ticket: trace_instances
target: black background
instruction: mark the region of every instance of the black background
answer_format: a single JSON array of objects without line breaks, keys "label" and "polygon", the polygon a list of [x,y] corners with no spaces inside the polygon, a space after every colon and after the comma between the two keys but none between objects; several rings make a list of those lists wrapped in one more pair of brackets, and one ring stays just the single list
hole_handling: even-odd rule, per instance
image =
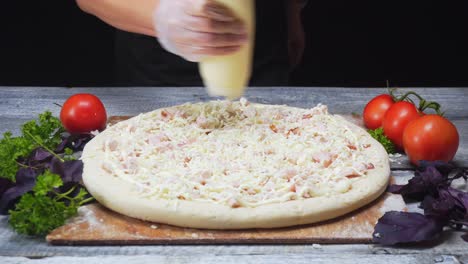
[{"label": "black background", "polygon": [[[350,86],[383,87],[389,81],[391,86],[468,86],[468,0],[425,1],[415,0],[373,1],[351,0],[311,0],[304,12],[304,23],[307,35],[307,48],[303,62],[293,75],[293,85],[304,86]],[[0,85],[43,86],[113,86],[113,29],[95,18],[80,11],[73,0],[24,1],[3,1],[0,8]]]}]

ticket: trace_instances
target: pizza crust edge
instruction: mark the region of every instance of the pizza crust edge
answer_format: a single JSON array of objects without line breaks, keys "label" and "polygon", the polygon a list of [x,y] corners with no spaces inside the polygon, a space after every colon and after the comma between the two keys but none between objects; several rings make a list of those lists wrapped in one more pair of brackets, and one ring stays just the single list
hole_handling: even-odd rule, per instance
[{"label": "pizza crust edge", "polygon": [[[96,158],[85,159],[83,173],[83,181],[89,192],[104,206],[119,213],[138,219],[183,227],[210,229],[237,229],[260,228],[275,228],[315,223],[341,216],[366,205],[378,198],[385,190],[388,184],[390,176],[390,168],[387,154],[384,148],[363,129],[342,118],[345,123],[361,136],[372,142],[369,151],[375,151],[382,159],[384,163],[376,165],[375,169],[369,171],[367,176],[354,182],[351,189],[346,193],[263,205],[253,208],[242,207],[238,208],[233,208],[226,205],[213,203],[181,200],[151,199],[146,199],[140,196],[130,183],[106,173],[102,168],[100,160]],[[84,152],[88,156],[99,155],[99,147],[105,139],[106,130],[86,145]]]}]

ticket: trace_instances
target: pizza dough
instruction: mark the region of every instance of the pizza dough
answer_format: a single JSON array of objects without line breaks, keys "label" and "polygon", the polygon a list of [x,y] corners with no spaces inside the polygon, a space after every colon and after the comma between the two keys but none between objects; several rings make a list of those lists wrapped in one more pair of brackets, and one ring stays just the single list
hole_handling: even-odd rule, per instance
[{"label": "pizza dough", "polygon": [[368,204],[383,193],[388,183],[390,171],[388,157],[383,147],[364,130],[339,116],[328,114],[326,106],[320,105],[310,110],[283,106],[252,104],[241,98],[239,102],[221,101],[175,106],[143,114],[109,127],[86,145],[82,157],[84,163],[83,180],[90,193],[103,205],[122,214],[145,220],[185,227],[215,229],[273,228],[313,223],[340,216]]},{"label": "pizza dough", "polygon": [[224,4],[235,12],[238,17],[244,21],[248,30],[249,42],[238,51],[231,55],[206,58],[206,59],[199,63],[199,70],[208,92],[212,96],[223,96],[232,99],[239,98],[243,93],[250,79],[251,74],[253,46],[254,46],[255,26],[255,4],[254,0],[217,0],[217,2]]}]

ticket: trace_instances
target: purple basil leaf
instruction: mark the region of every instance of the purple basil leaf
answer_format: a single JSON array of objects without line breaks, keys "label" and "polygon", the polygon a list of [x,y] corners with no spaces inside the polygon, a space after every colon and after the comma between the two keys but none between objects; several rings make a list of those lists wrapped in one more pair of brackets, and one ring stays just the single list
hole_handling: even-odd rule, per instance
[{"label": "purple basil leaf", "polygon": [[388,187],[387,191],[395,194],[400,194],[402,193],[402,189],[404,189],[406,185],[400,185],[395,184],[388,186]]},{"label": "purple basil leaf", "polygon": [[455,201],[452,199],[436,199],[431,196],[426,196],[424,200],[422,202],[420,206],[424,210],[424,214],[428,216],[431,216],[439,218],[447,219],[454,208],[455,206]]},{"label": "purple basil leaf", "polygon": [[431,240],[439,236],[443,229],[445,223],[434,218],[417,213],[401,212],[392,211],[387,213],[379,219],[373,234],[373,241],[383,245],[393,245],[401,243],[410,243]]},{"label": "purple basil leaf", "polygon": [[0,178],[0,199],[1,199],[4,193],[10,188],[14,186],[14,183],[11,181],[5,178]]},{"label": "purple basil leaf", "polygon": [[49,152],[44,149],[40,148],[38,148],[33,151],[31,155],[31,159],[32,159],[39,162],[44,161],[52,157],[53,155]]},{"label": "purple basil leaf", "polygon": [[[420,201],[424,199],[425,195],[429,194],[436,197],[438,188],[442,187],[446,187],[450,185],[450,182],[448,178],[448,166],[440,164],[435,164],[426,162],[419,170],[415,171],[415,176],[409,180],[408,184],[404,185],[394,185],[390,186],[388,190],[393,193],[402,195],[406,198],[411,198]],[[438,168],[440,168],[443,172],[442,174]]]},{"label": "purple basil leaf", "polygon": [[67,134],[63,139],[63,140],[57,147],[55,151],[58,153],[60,153],[64,152],[65,148],[69,148],[75,151],[82,151],[87,142],[89,142],[93,137],[93,135],[89,134],[75,135],[71,135]]},{"label": "purple basil leaf", "polygon": [[423,171],[427,169],[429,167],[433,167],[437,169],[444,177],[448,177],[449,173],[454,169],[454,166],[446,162],[442,161],[425,161],[423,160],[419,162],[419,165],[418,170]]},{"label": "purple basil leaf", "polygon": [[468,232],[466,233],[465,234],[461,236],[464,241],[467,242],[468,242]]},{"label": "purple basil leaf", "polygon": [[64,184],[66,184],[70,182],[73,183],[80,183],[82,180],[83,163],[79,160],[75,160],[62,162],[58,159],[55,156],[51,161],[49,167],[50,171],[53,173],[60,175]]},{"label": "purple basil leaf", "polygon": [[24,165],[35,169],[42,170],[43,170],[44,167],[46,163],[48,163],[53,156],[52,154],[45,150],[41,148],[38,148],[33,150],[31,154],[26,158],[19,158],[18,162]]},{"label": "purple basil leaf", "polygon": [[468,179],[468,169],[463,169],[459,171],[458,172],[453,178],[454,179],[463,178],[466,182]]},{"label": "purple basil leaf", "polygon": [[7,214],[9,209],[13,208],[15,203],[19,197],[28,192],[32,190],[36,183],[36,177],[38,176],[38,172],[30,168],[22,168],[17,171],[16,177],[16,184],[12,187],[5,191],[0,200],[0,214]]},{"label": "purple basil leaf", "polygon": [[462,212],[463,214],[463,218],[462,216],[458,216],[462,219],[468,219],[468,193],[450,187],[446,189],[448,190],[447,191],[455,201],[456,204]]}]

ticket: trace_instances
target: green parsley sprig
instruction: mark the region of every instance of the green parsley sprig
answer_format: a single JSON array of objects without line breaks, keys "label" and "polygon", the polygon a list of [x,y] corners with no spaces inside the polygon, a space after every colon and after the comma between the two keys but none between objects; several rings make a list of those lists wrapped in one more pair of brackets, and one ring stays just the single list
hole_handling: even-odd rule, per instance
[{"label": "green parsley sprig", "polygon": [[81,188],[76,196],[72,197],[69,195],[77,188],[74,187],[64,193],[57,192],[57,188],[61,187],[63,183],[59,175],[54,174],[49,171],[45,171],[42,175],[38,176],[37,181],[32,193],[28,193],[22,196],[20,200],[17,204],[14,210],[9,211],[10,216],[9,223],[17,233],[35,236],[40,236],[45,235],[54,229],[63,225],[67,219],[77,214],[77,211],[80,206],[93,200],[93,198],[87,198],[88,194],[85,189]]},{"label": "green parsley sprig", "polygon": [[396,153],[396,148],[395,146],[388,137],[385,136],[383,128],[378,128],[374,130],[368,130],[368,133],[375,139],[380,143],[381,143],[383,147],[384,147],[388,154],[392,154]]},{"label": "green parsley sprig", "polygon": [[0,177],[8,179],[14,182],[16,173],[21,165],[18,163],[18,159],[27,157],[35,149],[40,146],[44,147],[51,150],[55,149],[60,143],[62,141],[61,134],[65,131],[59,119],[53,116],[51,112],[47,111],[39,115],[38,121],[34,120],[24,123],[21,129],[22,135],[17,137],[13,137],[11,132],[6,132],[0,142]]}]

